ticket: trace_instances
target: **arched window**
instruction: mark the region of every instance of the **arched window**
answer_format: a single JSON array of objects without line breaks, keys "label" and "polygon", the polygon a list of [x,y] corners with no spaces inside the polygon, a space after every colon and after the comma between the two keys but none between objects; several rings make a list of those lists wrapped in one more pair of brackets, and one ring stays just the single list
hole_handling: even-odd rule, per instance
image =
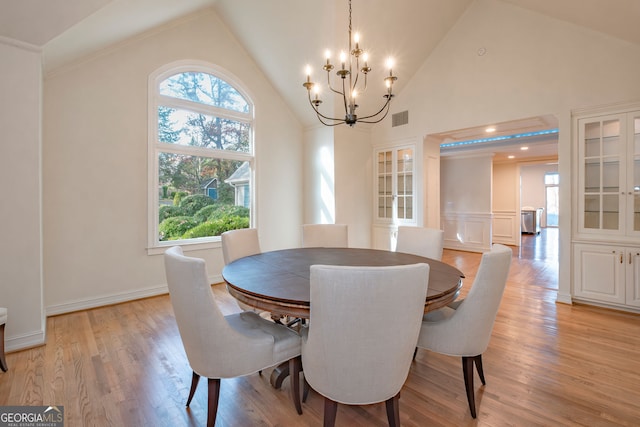
[{"label": "arched window", "polygon": [[253,146],[253,106],[248,96],[228,73],[212,65],[199,63],[178,63],[164,67],[149,76],[149,249],[176,244],[218,242],[220,234],[230,229],[250,227],[253,202],[254,151]]}]

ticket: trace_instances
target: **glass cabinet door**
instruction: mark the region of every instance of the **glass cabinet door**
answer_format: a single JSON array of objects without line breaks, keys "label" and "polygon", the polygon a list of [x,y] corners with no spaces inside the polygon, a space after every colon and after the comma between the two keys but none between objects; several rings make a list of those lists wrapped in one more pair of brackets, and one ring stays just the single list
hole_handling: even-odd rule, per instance
[{"label": "glass cabinet door", "polygon": [[414,159],[413,150],[409,148],[397,150],[397,219],[402,220],[413,220],[413,167]]},{"label": "glass cabinet door", "polygon": [[377,155],[377,216],[381,219],[392,219],[393,213],[393,151],[380,151]]},{"label": "glass cabinet door", "polygon": [[629,134],[632,141],[629,141],[628,170],[628,179],[627,198],[629,205],[630,225],[631,230],[635,233],[640,232],[640,112],[630,113],[629,122]]},{"label": "glass cabinet door", "polygon": [[619,117],[614,116],[598,119],[584,119],[579,122],[579,164],[580,170],[579,185],[581,213],[580,226],[583,231],[605,230],[610,231],[622,231],[624,227],[623,220],[624,210],[620,208],[624,205],[623,187],[625,183],[623,156],[625,149],[623,120]]},{"label": "glass cabinet door", "polygon": [[376,171],[376,211],[377,219],[385,222],[396,223],[405,223],[415,221],[414,184],[414,162],[415,150],[411,147],[403,147],[376,151],[377,162]]}]

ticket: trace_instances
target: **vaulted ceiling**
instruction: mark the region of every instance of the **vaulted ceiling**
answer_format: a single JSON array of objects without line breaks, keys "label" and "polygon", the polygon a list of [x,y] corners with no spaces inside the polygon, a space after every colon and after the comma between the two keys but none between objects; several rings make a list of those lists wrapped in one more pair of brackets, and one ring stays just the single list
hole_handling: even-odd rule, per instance
[{"label": "vaulted ceiling", "polygon": [[[45,75],[83,56],[182,16],[210,7],[214,8],[303,123],[314,123],[302,85],[305,64],[314,65],[319,78],[324,49],[338,49],[347,44],[348,0],[31,0],[0,0],[0,42],[12,43],[29,48],[42,49]],[[640,0],[393,0],[353,0],[353,28],[361,33],[363,46],[370,49],[372,65],[382,69],[382,60],[388,56],[393,56],[397,64],[394,70],[398,77],[396,92],[401,90],[473,1],[501,1],[640,45]],[[372,93],[375,82],[372,78],[368,92]]]}]

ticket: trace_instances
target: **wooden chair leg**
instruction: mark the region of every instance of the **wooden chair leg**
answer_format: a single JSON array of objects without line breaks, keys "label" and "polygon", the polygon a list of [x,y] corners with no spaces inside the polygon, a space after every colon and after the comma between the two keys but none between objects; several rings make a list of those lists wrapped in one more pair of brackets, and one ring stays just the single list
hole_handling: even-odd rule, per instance
[{"label": "wooden chair leg", "polygon": [[386,401],[386,407],[388,422],[390,427],[400,427],[399,405],[399,401],[400,393],[398,394],[391,398]]},{"label": "wooden chair leg", "polygon": [[220,378],[214,378],[216,379],[208,378],[208,406],[207,427],[215,427],[220,390]]},{"label": "wooden chair leg", "polygon": [[200,375],[194,372],[192,372],[192,380],[191,384],[190,391],[186,405],[188,407],[195,393],[200,377]]},{"label": "wooden chair leg", "polygon": [[473,359],[478,373],[480,378],[483,385],[486,385],[486,382],[484,376],[482,362],[482,355],[478,355],[473,358]]},{"label": "wooden chair leg", "polygon": [[5,324],[1,324],[3,325],[0,325],[0,369],[4,372],[5,372],[9,369],[8,368],[6,360],[4,343],[5,329]]},{"label": "wooden chair leg", "polygon": [[323,427],[334,427],[336,419],[337,409],[337,402],[334,401],[325,397],[324,410],[324,416]]},{"label": "wooden chair leg", "polygon": [[300,383],[301,359],[301,355],[289,360],[290,383],[291,393],[292,399],[297,412],[300,416],[302,414],[302,410],[300,398]]},{"label": "wooden chair leg", "polygon": [[306,402],[310,390],[310,386],[306,379],[306,378],[303,377],[303,394],[302,401],[303,403]]},{"label": "wooden chair leg", "polygon": [[473,380],[474,372],[473,368],[474,364],[474,357],[462,357],[462,361],[463,373],[466,391],[467,397],[468,402],[471,414],[475,420],[476,416],[474,390]]}]

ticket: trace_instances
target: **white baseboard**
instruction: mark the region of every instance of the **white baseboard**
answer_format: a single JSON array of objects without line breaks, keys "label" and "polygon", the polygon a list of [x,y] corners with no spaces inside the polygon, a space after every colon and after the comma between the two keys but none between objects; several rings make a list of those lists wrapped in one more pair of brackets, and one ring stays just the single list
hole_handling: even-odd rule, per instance
[{"label": "white baseboard", "polygon": [[30,333],[24,334],[19,336],[5,337],[5,351],[8,352],[20,350],[40,346],[45,344],[45,330],[40,330],[38,331],[34,331]]},{"label": "white baseboard", "polygon": [[[166,284],[157,286],[103,296],[72,301],[60,304],[48,306],[45,310],[46,317],[57,315],[83,310],[95,308],[114,304],[121,303],[154,296],[168,294],[168,288]],[[210,276],[211,283],[218,283],[223,281],[221,274],[214,276]]]},{"label": "white baseboard", "polygon": [[556,302],[561,303],[567,304],[571,305],[573,302],[571,294],[561,293],[563,292],[558,292],[556,298]]}]

